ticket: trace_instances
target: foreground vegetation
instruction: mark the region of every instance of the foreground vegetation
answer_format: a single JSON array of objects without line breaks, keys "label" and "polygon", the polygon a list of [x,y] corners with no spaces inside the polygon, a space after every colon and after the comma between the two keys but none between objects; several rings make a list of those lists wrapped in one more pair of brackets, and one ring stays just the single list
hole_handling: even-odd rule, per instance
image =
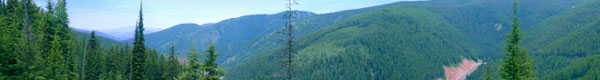
[{"label": "foreground vegetation", "polygon": [[[168,58],[155,50],[147,49],[143,42],[143,16],[140,9],[140,19],[136,31],[136,42],[142,42],[142,43],[135,43],[133,50],[129,45],[105,38],[96,36],[94,31],[88,34],[86,33],[73,31],[68,25],[69,22],[67,17],[65,0],[60,0],[55,4],[48,2],[48,6],[44,8],[39,7],[31,0],[1,0],[0,7],[0,56],[0,79],[5,80],[42,80],[46,79],[57,80],[75,79],[90,80],[125,80],[123,79],[148,80],[182,79],[189,80],[213,80],[220,79],[220,76],[224,76],[224,70],[219,68],[215,60],[220,55],[212,45],[207,49],[206,53],[200,54],[193,49],[187,53],[195,56],[189,56],[187,61],[179,61],[179,58],[175,57],[175,53],[172,49]],[[207,58],[204,60],[199,60],[198,58]]]}]

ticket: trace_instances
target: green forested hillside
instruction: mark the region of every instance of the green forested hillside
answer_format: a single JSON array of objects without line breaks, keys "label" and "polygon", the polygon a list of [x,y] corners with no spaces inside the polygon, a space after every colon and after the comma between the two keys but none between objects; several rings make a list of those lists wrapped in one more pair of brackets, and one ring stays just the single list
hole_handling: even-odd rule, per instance
[{"label": "green forested hillside", "polygon": [[[491,64],[493,72],[497,72],[501,57],[505,52],[501,50],[504,45],[503,40],[508,29],[512,1],[492,0],[448,3],[444,1],[394,3],[395,7],[373,10],[346,20],[338,21],[324,28],[317,28],[315,32],[309,31],[303,31],[302,20],[296,22],[301,35],[297,48],[298,52],[295,65],[296,77],[300,79],[368,79],[372,78],[381,79],[420,79],[426,79],[443,78],[442,66],[451,64],[462,57],[477,59],[491,58],[491,61],[485,61]],[[534,65],[532,69],[536,70],[538,79],[593,79],[594,71],[597,66],[584,64],[596,58],[591,56],[598,55],[597,35],[600,31],[598,27],[597,6],[598,0],[554,0],[549,2],[539,3],[539,0],[520,0],[520,11],[519,16],[522,23],[524,38],[523,46],[531,50]],[[260,43],[253,43],[246,53],[252,53],[247,60],[230,67],[228,78],[233,79],[249,78],[258,79],[262,78],[271,79],[277,79],[285,73],[284,69],[278,61],[281,61],[276,43],[263,43],[278,40],[273,38],[261,38],[251,42],[262,42]],[[435,29],[420,28],[416,30],[397,28],[379,28],[383,26],[404,26],[391,24],[419,25],[415,22],[399,20],[409,16],[410,11],[423,15],[432,14],[440,17],[419,17],[440,22],[428,25],[451,27],[447,31],[453,33],[447,33],[443,36],[437,35],[431,41],[425,40],[417,40],[434,34],[421,34],[419,38],[403,39],[413,31],[421,31],[421,33],[437,33]],[[476,70],[466,79],[479,79],[486,70]],[[436,46],[443,45],[453,45],[453,43],[460,43],[458,47],[445,46],[441,48],[428,46],[424,47],[419,47],[415,45],[436,44]],[[385,10],[400,9],[396,12],[389,12],[398,16],[383,15],[389,17],[381,17]],[[430,52],[417,52],[422,48],[433,48]],[[589,71],[575,71],[564,73],[570,69],[577,69]],[[450,41],[450,43],[436,43],[435,40]],[[577,73],[576,75],[560,76],[550,76],[554,75],[564,75],[570,73]],[[304,20],[308,20],[322,16],[318,15]],[[399,46],[413,45],[406,49]],[[309,32],[309,35],[302,36],[303,32]],[[394,53],[405,53],[401,55],[390,55]],[[425,68],[424,72],[419,72],[420,68]],[[373,33],[387,33],[391,35],[377,34]],[[448,52],[452,54],[443,54],[439,52]],[[452,38],[458,38],[458,41],[453,41]],[[423,24],[418,27],[428,27]],[[380,27],[373,27],[376,23]],[[410,55],[406,53],[417,53]],[[443,38],[448,36],[450,39]],[[376,21],[372,19],[381,19]],[[378,69],[386,69],[382,71]]]},{"label": "green forested hillside", "polygon": [[600,69],[600,65],[597,63],[600,63],[600,55],[593,55],[595,56],[590,56],[582,58],[579,58],[571,61],[569,65],[550,73],[547,73],[540,78],[541,79],[551,79],[570,80],[576,80],[574,79],[581,80],[596,80],[600,79]]},{"label": "green forested hillside", "polygon": [[[337,23],[303,37],[299,40],[298,51],[295,67],[299,79],[309,79],[313,78],[326,79],[392,79],[393,77],[402,78],[425,79],[443,78],[443,71],[440,67],[458,61],[463,56],[472,57],[474,53],[479,53],[472,47],[473,43],[467,40],[461,40],[466,38],[457,28],[451,25],[440,16],[428,11],[406,7],[396,6],[367,12]],[[239,72],[229,74],[231,79],[249,78],[254,79],[265,77],[268,79],[277,79],[275,75],[281,75],[278,63],[281,59],[274,57],[278,55],[277,52],[263,54],[240,64],[249,66],[235,67],[229,72]],[[249,72],[260,73],[255,75],[243,75]],[[419,75],[411,75],[414,73],[419,73]]]},{"label": "green forested hillside", "polygon": [[[278,42],[284,39],[282,34],[276,33],[282,31],[283,27],[279,27],[275,30],[273,30],[267,34],[259,35],[252,39],[243,41],[238,41],[232,44],[231,49],[225,50],[223,51],[229,54],[224,54],[218,61],[226,67],[229,67],[247,59],[248,58],[255,57],[258,53],[271,52],[269,49],[275,48],[279,47],[282,43]],[[294,27],[295,36],[297,37],[305,35],[323,28],[335,23],[342,21],[348,18],[353,16],[370,10],[376,9],[390,5],[381,5],[383,6],[378,6],[358,9],[354,10],[350,10],[332,13],[322,14],[317,15],[306,18],[293,21]],[[278,25],[283,26],[284,22]]]},{"label": "green forested hillside", "polygon": [[[523,44],[530,46],[535,51],[533,52],[534,58],[534,67],[532,67],[538,71],[538,77],[543,77],[540,79],[584,79],[582,80],[591,79],[599,79],[597,76],[600,67],[599,65],[591,65],[587,63],[597,63],[599,58],[596,56],[600,55],[600,20],[599,11],[600,5],[600,1],[596,0],[592,0],[572,7],[573,8],[560,14],[547,19],[532,27],[536,28],[525,34],[532,36],[528,39],[532,42]],[[595,74],[596,76],[590,76]]]},{"label": "green forested hillside", "polygon": [[[225,51],[233,50],[233,46],[238,46],[233,43],[239,43],[247,40],[257,38],[255,37],[265,35],[268,33],[273,32],[277,29],[284,26],[285,20],[281,17],[285,13],[278,13],[276,14],[269,14],[249,15],[236,18],[229,19],[207,26],[199,26],[195,24],[184,24],[176,26],[154,33],[147,35],[147,39],[146,43],[152,48],[156,48],[160,52],[167,52],[171,46],[171,45],[175,45],[175,51],[179,53],[185,53],[192,45],[196,46],[202,51],[207,48],[209,44],[214,43],[218,49]],[[316,14],[302,11],[296,11],[295,14],[297,19],[301,19],[310,17]],[[235,54],[233,53],[224,53],[227,54]],[[180,54],[181,56],[186,54]],[[222,60],[220,58],[219,62]]]},{"label": "green forested hillside", "polygon": [[[189,23],[185,23],[187,24],[182,24],[176,25],[174,26],[158,32],[148,34],[145,38],[147,40],[145,41],[148,45],[148,47],[153,48],[157,48],[162,52],[166,52],[172,46],[170,45],[175,45],[174,40],[177,40],[181,38],[185,38],[188,34],[197,30],[202,29],[207,27],[209,26],[202,26],[195,24]],[[182,53],[186,50],[182,50],[177,52]],[[179,47],[191,47],[189,46],[176,46]],[[129,40],[129,43],[133,43],[132,38],[130,42]]]}]

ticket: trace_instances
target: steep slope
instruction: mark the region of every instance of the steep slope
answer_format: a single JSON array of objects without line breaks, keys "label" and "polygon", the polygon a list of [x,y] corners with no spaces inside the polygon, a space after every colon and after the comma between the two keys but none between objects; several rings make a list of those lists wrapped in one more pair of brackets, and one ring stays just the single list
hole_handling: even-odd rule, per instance
[{"label": "steep slope", "polygon": [[[473,43],[462,39],[466,38],[456,27],[452,26],[440,16],[425,10],[407,7],[397,6],[367,12],[337,23],[300,38],[297,48],[298,50],[296,68],[296,75],[303,75],[297,79],[392,79],[392,77],[418,79],[433,79],[436,77],[443,77],[443,69],[438,67],[451,62],[459,61],[461,55],[469,57],[478,52],[471,47]],[[257,79],[261,77],[266,77],[272,79],[284,74],[279,71],[284,71],[283,68],[278,68],[277,64],[281,59],[273,56],[279,56],[278,52],[271,52],[273,53],[264,54],[256,58],[248,60],[240,64],[248,66],[236,66],[229,72],[236,72],[229,74],[229,79],[242,79],[244,78]],[[246,75],[243,73],[257,73],[254,75]],[[419,76],[412,73],[420,73]]]},{"label": "steep slope", "polygon": [[[581,5],[573,6],[573,8],[558,15],[552,17],[534,26],[530,31],[525,33],[532,38],[525,38],[531,42],[525,44],[527,45],[533,45],[530,47],[534,50],[537,50],[541,48],[548,47],[552,47],[546,45],[551,45],[551,43],[558,43],[560,42],[565,43],[565,40],[561,39],[580,39],[585,37],[577,38],[575,36],[594,36],[594,31],[590,32],[588,31],[596,29],[599,22],[600,15],[596,15],[600,12],[597,8],[600,8],[600,2],[596,0],[597,1],[590,1]],[[589,37],[590,39],[594,39],[596,37]],[[577,41],[580,42],[587,42],[585,41]],[[578,44],[581,45],[586,45],[584,44]],[[559,46],[553,46],[556,47],[561,47]],[[541,52],[544,53],[549,53],[547,52]],[[541,51],[546,51],[545,49]]]},{"label": "steep slope", "polygon": [[[267,34],[260,35],[255,38],[245,41],[240,41],[232,44],[234,45],[229,47],[231,48],[222,51],[230,54],[224,54],[220,56],[217,61],[221,63],[225,67],[229,67],[238,63],[245,60],[245,59],[253,57],[257,54],[267,52],[271,49],[279,47],[283,43],[277,43],[285,38],[283,34],[279,34],[276,32],[282,31],[283,27],[278,27],[277,29],[267,33]],[[292,24],[294,25],[294,36],[299,37],[304,35],[318,30],[328,26],[335,23],[335,22],[339,22],[344,20],[355,15],[368,11],[379,8],[389,6],[389,5],[384,5],[364,8],[344,11],[332,13],[322,14],[317,15],[309,17],[302,19],[294,20]],[[285,22],[280,21],[279,24],[283,25]],[[282,19],[284,18],[279,18]]]},{"label": "steep slope", "polygon": [[[505,28],[501,25],[510,25],[509,18],[512,1],[500,0],[481,0],[477,1],[463,0],[441,0],[443,1],[417,2],[401,2],[388,5],[398,5],[423,10],[442,16],[438,19],[453,24],[445,24],[448,26],[456,26],[457,34],[464,34],[469,35],[460,39],[471,43],[460,47],[472,47],[471,52],[460,54],[452,54],[452,56],[462,55],[472,58],[491,58],[492,68],[496,71],[499,62],[504,52],[501,50],[504,46],[503,39],[509,28]],[[263,76],[272,79],[274,77],[282,77],[285,72],[281,66],[277,66],[280,60],[276,59],[281,55],[274,55],[279,48],[276,44],[277,38],[272,38],[274,34],[270,34],[269,37],[262,37],[254,41],[243,53],[247,53],[249,58],[228,70],[231,74],[227,76],[234,79],[245,77],[253,77],[250,79],[258,79]],[[574,8],[579,8],[581,3],[587,4],[591,0],[552,0],[548,2],[540,3],[541,0],[520,0],[520,19],[523,24],[523,31],[526,35],[523,45],[527,48],[537,47],[539,44],[532,45],[533,40],[541,39],[539,36],[554,36],[550,34],[536,35],[540,32],[546,31],[538,25],[542,23],[549,23],[547,20],[571,10]],[[346,34],[331,36],[323,32],[334,26],[330,26],[325,28],[314,27],[317,32],[308,31],[304,31],[313,34],[320,34],[318,35],[305,35],[300,39],[307,43],[300,43],[299,50],[305,50],[305,49],[318,44],[319,47],[312,47],[313,49],[307,51],[320,51],[324,53],[338,53],[354,55],[348,50],[361,50],[360,47],[356,48],[350,45],[343,45],[351,47],[331,47],[332,44],[344,44],[336,41],[344,42],[348,40],[339,38],[327,42],[319,38],[342,37],[356,33],[368,32],[368,30],[352,31],[356,29],[350,29],[346,32],[340,32],[337,34]],[[328,70],[337,69],[337,72],[317,75],[309,75],[302,73],[297,73],[303,79],[307,76],[323,76],[314,78],[335,79],[340,76],[350,76],[347,74],[358,74],[358,72],[351,72],[347,70],[361,69],[355,65],[339,65],[349,56],[335,57],[336,61],[328,62],[326,59],[335,54],[316,54],[310,55],[300,54],[297,56],[311,56],[298,58],[299,59],[310,58],[308,63],[323,63],[321,64],[307,64],[311,66],[302,66],[300,71],[314,71],[327,72],[327,70],[322,70],[323,65],[336,65],[336,68],[333,67],[327,68]],[[570,58],[559,57],[534,56],[535,65],[534,70],[545,65],[552,65],[558,63],[564,63],[576,59]],[[482,70],[476,70],[473,74],[466,79],[478,79],[484,71]],[[589,39],[596,39],[595,37],[585,36],[581,36],[589,38],[568,38],[571,39],[562,41],[569,41]],[[352,57],[353,61],[358,61],[369,60],[370,55],[365,57]],[[538,73],[543,73],[553,72],[565,67],[553,67],[552,70],[542,71],[538,71]],[[593,49],[598,46],[591,41],[581,45],[588,45],[588,48]],[[414,67],[426,67],[416,61],[412,61],[410,65]],[[374,51],[378,50],[389,51],[395,51],[387,47],[374,50],[367,49],[366,51]],[[407,74],[401,79],[413,79],[416,75]],[[588,33],[580,33],[588,35],[592,32],[600,32],[595,29],[586,29]],[[397,75],[400,73],[386,72],[382,72],[379,74],[388,75]],[[416,55],[401,55],[404,56],[411,56],[410,58],[430,59],[431,58],[413,57]],[[335,21],[334,24],[353,24],[351,23],[341,23],[330,18],[329,21]],[[234,59],[229,59],[222,63],[226,64],[240,56],[233,56]],[[303,29],[308,26],[298,26],[300,31],[300,35],[302,35]],[[363,61],[372,64],[382,64],[375,61]],[[438,73],[433,71],[431,72],[415,72],[420,74]],[[376,21],[368,22],[364,21],[362,24],[376,23]],[[451,50],[440,50],[440,52],[454,52]],[[339,69],[340,66],[345,67],[354,67],[346,69]],[[373,47],[383,47],[380,45],[374,46],[372,45],[366,48]],[[386,39],[390,37],[378,37],[377,39]],[[532,53],[537,54],[537,49],[533,49]],[[302,20],[294,25],[302,25]],[[373,34],[367,36],[380,36],[380,34]],[[587,52],[584,54],[597,54],[593,52]],[[349,40],[355,44],[361,41],[355,41]],[[399,61],[387,60],[393,62],[403,63]],[[397,71],[400,72],[413,72],[415,71]],[[335,32],[338,30],[334,29],[329,32]],[[570,48],[577,48],[576,44]],[[596,17],[588,17],[588,19],[593,19]],[[562,35],[572,33],[559,33]],[[593,13],[582,12],[588,14],[595,14]],[[363,76],[368,74],[359,73]],[[398,23],[391,21],[387,23]],[[451,58],[446,61],[453,61]],[[435,66],[430,69],[437,69]],[[587,8],[591,10],[597,8]],[[573,18],[577,20],[583,18]],[[410,51],[400,51],[405,53]],[[551,60],[555,58],[561,60]],[[316,58],[318,60],[309,61]],[[563,61],[561,62],[551,62],[553,61]],[[436,26],[441,24],[432,24]],[[317,38],[308,38],[310,37],[319,37]],[[385,68],[390,66],[381,66]],[[373,42],[381,42],[379,41],[370,41]],[[567,47],[558,47],[561,48],[569,48]],[[397,55],[388,55],[391,56],[399,56]],[[312,19],[308,17],[306,20]],[[461,49],[455,47],[453,49]],[[416,77],[418,79],[424,77]],[[546,74],[541,74],[538,77]],[[391,76],[398,78],[398,76]]]},{"label": "steep slope", "polygon": [[[294,29],[294,34],[295,38],[298,38],[310,33],[311,33],[340,21],[346,20],[348,18],[371,10],[383,8],[391,6],[400,5],[451,5],[462,4],[460,3],[433,2],[429,1],[403,1],[387,4],[369,7],[357,9],[343,11],[330,13],[316,15],[308,18],[302,19],[297,20],[299,21],[293,21]],[[217,61],[226,68],[236,64],[249,58],[255,57],[256,55],[260,55],[260,53],[272,52],[271,49],[279,47],[283,44],[278,42],[283,40],[284,36],[281,34],[277,34],[278,31],[282,31],[282,27],[277,30],[250,40],[241,42],[233,43],[234,45],[232,49],[228,50],[223,50],[223,52],[230,54],[224,54],[220,56]]]},{"label": "steep slope", "polygon": [[[465,34],[469,34],[472,36],[467,36],[486,51],[485,53],[496,55],[500,55],[501,49],[502,45],[499,45],[508,29],[509,28],[502,28],[502,25],[509,25],[509,19],[511,6],[505,6],[508,5],[512,5],[512,1],[500,0],[437,0],[435,1],[422,1],[400,2],[352,10],[317,15],[313,17],[304,19],[294,22],[296,34],[295,36],[302,36],[305,34],[310,33],[355,15],[366,11],[397,5],[406,5],[404,6],[416,5],[421,9],[426,9],[441,15],[446,19],[450,21],[451,25],[457,26]],[[583,0],[552,0],[547,4],[540,4],[535,0],[522,0],[521,7],[524,7],[522,14],[527,16],[523,17],[527,23],[522,23],[525,25],[529,25],[537,23],[544,19],[568,9],[573,5],[580,3]],[[218,60],[223,62],[226,65],[236,63],[236,61],[242,60],[258,53],[265,53],[263,50],[277,47],[281,44],[276,43],[284,36],[273,33],[238,44],[234,50],[226,50],[230,53],[236,53],[232,55],[225,54],[226,57],[220,59],[228,58],[225,60]],[[546,16],[538,16],[540,15],[548,15]]]},{"label": "steep slope", "polygon": [[596,80],[600,79],[600,69],[600,59],[600,55],[594,55],[596,56],[591,56],[579,59],[580,60],[573,60],[571,65],[569,65],[562,69],[555,72],[549,73],[541,78],[540,79],[548,80],[552,79],[563,80],[576,80],[574,79],[581,80]]},{"label": "steep slope", "polygon": [[169,46],[173,45],[171,42],[180,38],[183,38],[190,33],[200,29],[208,27],[209,26],[201,26],[196,24],[190,23],[187,23],[183,24],[179,24],[161,31],[149,34],[147,34],[145,38],[147,40],[145,41],[148,46],[149,47],[153,48],[157,48],[162,46],[166,46],[171,47]]},{"label": "steep slope", "polygon": [[[525,38],[527,42],[523,44],[529,46],[534,56],[534,67],[537,71],[537,76],[543,79],[567,79],[590,78],[588,75],[598,74],[595,68],[599,68],[600,66],[596,65],[590,65],[582,62],[593,62],[599,58],[595,57],[591,57],[600,55],[600,32],[600,17],[598,8],[600,8],[600,0],[593,0],[591,1],[587,1],[579,5],[577,5],[571,9],[551,18],[548,19],[534,26],[535,29],[531,29],[531,31],[527,32]],[[569,71],[574,69],[579,71]],[[581,71],[582,70],[590,70],[588,71]],[[595,73],[589,71],[596,71]]]}]

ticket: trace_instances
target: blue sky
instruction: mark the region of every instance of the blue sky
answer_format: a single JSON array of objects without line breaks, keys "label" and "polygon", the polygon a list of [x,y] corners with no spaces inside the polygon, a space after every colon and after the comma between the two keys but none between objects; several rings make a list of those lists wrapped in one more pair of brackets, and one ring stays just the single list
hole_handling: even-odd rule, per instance
[{"label": "blue sky", "polygon": [[[144,0],[144,22],[146,27],[158,28],[162,29],[183,23],[194,23],[198,24],[211,23],[215,23],[226,19],[233,18],[245,15],[258,14],[272,14],[284,11],[286,10],[285,6],[286,0]],[[134,27],[138,18],[139,0],[67,0],[67,5],[70,21],[70,26],[81,29],[92,30],[106,30],[115,29],[121,27]],[[416,1],[414,0],[296,0],[299,4],[295,5],[295,10],[298,10],[314,12],[318,14],[334,12],[345,10],[354,9],[385,4],[400,1]],[[45,6],[47,0],[37,0],[35,2],[41,6]]]}]

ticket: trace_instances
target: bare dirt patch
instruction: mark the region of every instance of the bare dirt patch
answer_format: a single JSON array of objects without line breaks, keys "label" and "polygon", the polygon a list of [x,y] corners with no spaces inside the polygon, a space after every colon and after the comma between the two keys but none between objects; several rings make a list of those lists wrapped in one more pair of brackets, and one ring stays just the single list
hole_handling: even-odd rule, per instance
[{"label": "bare dirt patch", "polygon": [[443,66],[445,73],[446,80],[463,80],[470,74],[475,70],[476,70],[481,63],[476,62],[473,60],[463,59],[461,64],[460,65],[455,67],[451,67]]}]

